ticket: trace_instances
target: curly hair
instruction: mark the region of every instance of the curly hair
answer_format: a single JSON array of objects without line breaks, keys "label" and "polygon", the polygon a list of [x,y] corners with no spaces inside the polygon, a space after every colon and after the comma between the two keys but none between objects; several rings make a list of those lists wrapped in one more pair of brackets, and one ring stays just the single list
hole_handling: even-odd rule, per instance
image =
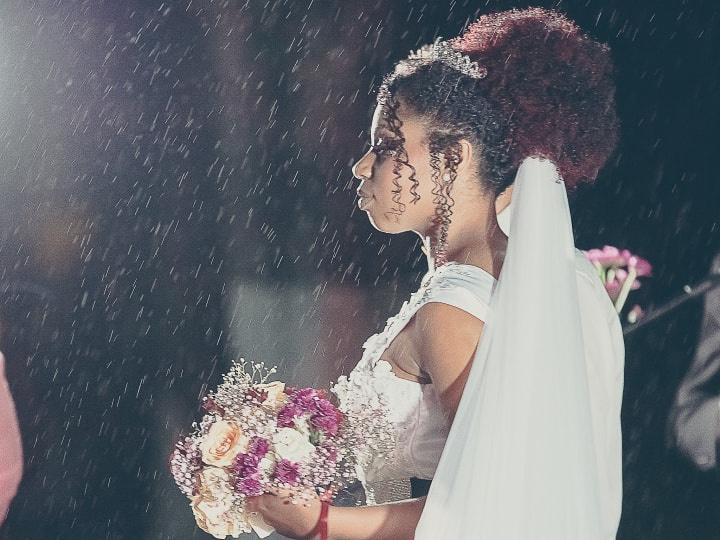
[{"label": "curly hair", "polygon": [[[555,162],[568,188],[593,180],[614,149],[618,139],[618,121],[615,108],[613,65],[608,47],[586,36],[574,23],[558,12],[539,8],[492,13],[481,17],[462,35],[449,41],[450,45],[488,70],[485,78],[474,79],[440,62],[401,60],[394,72],[385,77],[378,98],[392,132],[401,136],[397,112],[400,101],[426,125],[433,169],[438,165],[438,154],[449,156],[460,139],[466,138],[479,151],[478,172],[484,188],[497,195],[509,186],[521,161],[532,154],[547,157]],[[450,190],[448,185],[437,191],[446,197]],[[447,165],[454,181],[454,164],[448,160]],[[410,164],[396,161],[397,171]]]}]

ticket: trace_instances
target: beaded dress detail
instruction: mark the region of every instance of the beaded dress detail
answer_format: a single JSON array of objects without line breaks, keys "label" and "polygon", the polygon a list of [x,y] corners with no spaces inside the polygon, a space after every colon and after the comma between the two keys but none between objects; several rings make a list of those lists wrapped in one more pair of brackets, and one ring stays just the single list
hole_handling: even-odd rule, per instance
[{"label": "beaded dress detail", "polygon": [[411,319],[420,307],[429,302],[440,302],[460,308],[481,320],[486,319],[489,302],[496,281],[492,275],[476,266],[451,261],[426,274],[418,290],[405,301],[396,315],[388,319],[384,330],[371,336],[363,345],[364,352],[360,361],[350,374],[339,378],[338,385],[343,386],[343,393],[351,393],[373,406],[381,406],[387,411],[392,442],[389,453],[372,447],[376,451],[359,475],[365,489],[368,503],[383,502],[379,499],[392,500],[394,496],[379,497],[380,491],[390,492],[398,490],[387,485],[413,477],[432,480],[443,449],[450,427],[441,409],[439,399],[432,384],[423,384],[398,377],[393,373],[391,364],[379,358]]}]

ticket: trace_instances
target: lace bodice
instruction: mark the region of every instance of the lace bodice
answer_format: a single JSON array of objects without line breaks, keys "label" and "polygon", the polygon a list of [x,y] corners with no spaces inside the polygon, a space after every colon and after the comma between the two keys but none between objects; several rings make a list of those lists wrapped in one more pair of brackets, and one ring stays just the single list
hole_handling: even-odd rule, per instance
[{"label": "lace bodice", "polygon": [[350,391],[360,393],[370,404],[382,403],[387,409],[396,444],[390,454],[384,457],[377,457],[364,472],[363,483],[367,488],[378,482],[414,477],[426,479],[432,478],[440,458],[450,426],[441,410],[438,397],[432,384],[423,384],[397,377],[393,372],[391,364],[379,358],[421,306],[429,302],[442,302],[462,309],[485,321],[489,302],[495,280],[488,272],[476,266],[450,262],[425,275],[418,290],[403,303],[397,315],[389,318],[383,331],[370,337],[363,345],[364,351],[362,358],[344,382],[351,386]]}]

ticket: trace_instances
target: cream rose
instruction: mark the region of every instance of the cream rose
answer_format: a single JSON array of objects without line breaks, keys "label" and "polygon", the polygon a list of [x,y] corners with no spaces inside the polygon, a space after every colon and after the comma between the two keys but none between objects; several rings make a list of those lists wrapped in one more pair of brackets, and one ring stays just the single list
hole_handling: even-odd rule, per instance
[{"label": "cream rose", "polygon": [[191,507],[197,523],[200,528],[216,538],[225,539],[228,535],[237,537],[243,532],[243,528],[234,515],[232,506],[233,494],[229,483],[230,477],[222,468],[208,467],[200,473],[198,494],[193,497]]},{"label": "cream rose", "polygon": [[269,453],[261,459],[258,465],[258,469],[261,473],[267,477],[269,477],[273,470],[275,466],[276,460],[272,453]]},{"label": "cream rose", "polygon": [[308,420],[305,418],[295,418],[294,421],[295,426],[294,429],[303,435],[304,438],[309,440],[310,436],[310,426]]},{"label": "cream rose", "polygon": [[295,462],[304,462],[311,456],[315,449],[314,445],[307,440],[306,436],[292,428],[281,428],[273,437],[273,444],[275,452],[279,458]]},{"label": "cream rose", "polygon": [[222,420],[217,420],[210,428],[200,445],[202,459],[206,464],[219,467],[230,466],[233,460],[238,453],[247,451],[249,439],[244,433],[242,429],[233,422],[229,422]]},{"label": "cream rose", "polygon": [[284,405],[287,401],[288,397],[284,392],[285,388],[285,384],[279,381],[275,381],[273,382],[255,385],[255,389],[267,392],[267,397],[263,405],[269,408],[278,409]]}]

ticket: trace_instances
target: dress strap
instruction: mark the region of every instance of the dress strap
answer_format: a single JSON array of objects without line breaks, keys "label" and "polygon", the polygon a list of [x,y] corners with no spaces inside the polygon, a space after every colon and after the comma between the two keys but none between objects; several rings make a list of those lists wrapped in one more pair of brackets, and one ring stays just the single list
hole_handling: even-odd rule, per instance
[{"label": "dress strap", "polygon": [[463,310],[483,321],[487,319],[490,300],[496,281],[492,275],[479,267],[471,265],[451,262],[442,266],[432,274],[419,303],[418,308],[428,302],[438,302],[448,304]]}]

